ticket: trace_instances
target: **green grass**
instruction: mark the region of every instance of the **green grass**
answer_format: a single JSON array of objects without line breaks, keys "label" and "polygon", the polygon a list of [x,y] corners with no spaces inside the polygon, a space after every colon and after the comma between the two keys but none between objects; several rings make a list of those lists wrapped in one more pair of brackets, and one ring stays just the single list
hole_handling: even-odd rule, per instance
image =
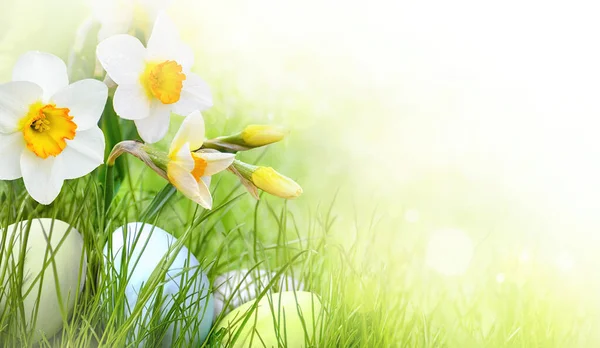
[{"label": "green grass", "polygon": [[[106,167],[101,167],[85,178],[67,182],[59,198],[50,206],[37,205],[25,192],[21,181],[2,182],[0,216],[2,231],[16,221],[42,217],[56,218],[68,222],[83,234],[88,261],[85,285],[71,317],[66,317],[62,331],[54,337],[47,337],[36,345],[44,347],[135,346],[141,344],[153,346],[160,342],[168,325],[173,321],[185,326],[173,346],[186,346],[185,335],[197,329],[197,316],[179,312],[141,311],[161,287],[167,267],[157,267],[131,316],[125,317],[124,286],[127,273],[104,265],[103,249],[113,231],[129,222],[142,221],[156,225],[177,236],[180,242],[172,247],[173,252],[185,244],[200,261],[201,267],[190,272],[205,271],[212,282],[218,275],[230,270],[255,268],[291,275],[305,285],[305,289],[319,295],[325,311],[314,315],[322,318],[317,327],[318,337],[306,337],[305,346],[332,347],[588,347],[600,344],[598,298],[594,297],[595,284],[574,274],[561,274],[550,264],[535,259],[526,265],[518,263],[518,244],[508,251],[509,257],[498,252],[498,241],[486,235],[480,236],[471,265],[464,276],[445,277],[426,267],[426,247],[430,231],[442,219],[434,217],[432,222],[409,223],[392,209],[402,209],[403,201],[387,204],[352,200],[353,192],[344,184],[317,198],[313,192],[296,201],[286,201],[263,194],[258,202],[252,198],[232,175],[223,172],[214,178],[212,189],[215,202],[213,211],[203,210],[178,193],[161,178],[133,158],[123,156],[114,168],[115,191],[105,190]],[[0,303],[6,303],[0,314],[2,347],[31,346],[31,334],[22,320],[17,267],[4,269],[0,279],[8,279],[9,290],[2,289]],[[498,222],[498,230],[502,229],[500,213],[489,208],[479,220],[469,219],[472,209],[452,201],[455,220],[471,228]],[[432,216],[437,210],[427,195],[443,188],[432,186],[436,178],[424,178],[418,186],[430,188],[422,193],[412,187],[406,197],[421,197],[423,203],[407,201]],[[254,150],[241,155],[251,163],[285,163],[276,151]],[[273,303],[279,285],[274,280],[263,288],[258,297]],[[203,346],[218,346],[227,340],[224,332],[213,329]],[[468,190],[455,177],[452,192],[457,195]],[[275,327],[282,346],[286,341],[286,332]],[[244,325],[254,325],[253,313],[247,313]],[[494,277],[502,271],[507,279],[499,284]],[[490,192],[471,197],[485,202]],[[280,318],[279,310],[272,308],[273,317]],[[177,297],[175,303],[183,303],[185,298]]]},{"label": "green grass", "polygon": [[[393,259],[384,250],[393,248],[382,231],[383,223],[375,217],[357,225],[356,233],[348,234],[349,243],[340,243],[337,232],[336,204],[333,200],[306,214],[295,214],[280,200],[265,197],[256,203],[238,187],[227,196],[217,195],[215,209],[209,212],[192,205],[178,194],[170,195],[137,192],[136,201],[132,198],[136,191],[121,192],[106,215],[102,208],[102,190],[91,177],[68,183],[57,201],[48,207],[38,206],[23,192],[19,182],[2,183],[3,204],[0,213],[3,230],[14,221],[36,217],[51,217],[67,221],[83,234],[88,260],[88,271],[84,288],[73,312],[58,336],[40,341],[39,346],[135,346],[142,341],[149,346],[160,340],[168,323],[182,318],[178,312],[162,313],[150,311],[151,318],[141,318],[142,303],[134,309],[132,317],[124,318],[124,289],[114,282],[124,282],[124,272],[107,278],[101,261],[104,241],[113,230],[138,216],[146,216],[146,221],[171,231],[196,255],[211,280],[224,271],[242,268],[259,268],[292,275],[305,284],[306,289],[320,296],[325,308],[317,342],[306,341],[320,347],[400,346],[406,347],[589,347],[600,341],[597,329],[598,319],[593,303],[577,297],[577,289],[572,289],[541,265],[534,271],[517,271],[505,282],[499,285],[490,275],[470,274],[460,277],[445,278],[423,267],[417,248],[404,247],[392,251]],[[20,303],[18,292],[10,291],[0,302],[11,304],[3,309],[0,318],[3,346],[11,347],[29,346],[30,335],[12,306]],[[153,275],[140,298],[149,299],[164,277],[165,267]],[[237,206],[250,203],[253,207],[246,220],[235,219]],[[135,338],[131,333],[140,319],[153,322],[156,326],[143,328]],[[213,330],[204,346],[218,345],[224,334]],[[258,297],[274,296],[268,292],[278,287],[273,280]],[[194,330],[194,320],[184,320],[190,330]],[[245,325],[253,325],[250,315]],[[285,342],[285,333],[281,333],[281,342]],[[186,346],[183,340],[174,345]],[[229,222],[234,228],[223,227]],[[220,192],[220,182],[214,190]]]}]

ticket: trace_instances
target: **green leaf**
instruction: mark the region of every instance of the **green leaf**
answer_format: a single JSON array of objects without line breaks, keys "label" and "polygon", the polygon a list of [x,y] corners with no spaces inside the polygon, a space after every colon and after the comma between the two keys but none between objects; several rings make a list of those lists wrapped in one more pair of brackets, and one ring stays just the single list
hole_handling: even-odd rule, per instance
[{"label": "green leaf", "polygon": [[144,212],[141,217],[140,221],[147,221],[151,219],[157,215],[161,210],[176,193],[176,188],[170,184],[166,184],[163,188],[154,198],[151,203]]},{"label": "green leaf", "polygon": [[[114,169],[106,165],[104,171],[99,171],[99,181],[104,183],[105,196],[105,211],[107,211],[113,198],[119,190],[120,186],[127,174],[127,168],[124,157],[119,157],[115,162]],[[100,126],[104,133],[106,146],[105,149],[105,158],[107,158],[115,145],[123,140],[120,120],[113,109],[112,98],[109,97],[102,115],[100,122]]]}]

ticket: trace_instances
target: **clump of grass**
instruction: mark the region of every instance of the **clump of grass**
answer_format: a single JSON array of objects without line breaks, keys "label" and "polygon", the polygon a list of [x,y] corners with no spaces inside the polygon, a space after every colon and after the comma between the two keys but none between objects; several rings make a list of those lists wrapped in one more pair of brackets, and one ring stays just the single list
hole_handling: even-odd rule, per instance
[{"label": "clump of grass", "polygon": [[[395,242],[374,217],[351,233],[340,230],[339,220],[348,216],[336,216],[335,202],[304,213],[282,201],[264,196],[253,202],[239,186],[233,185],[225,179],[215,181],[216,207],[210,211],[203,210],[185,200],[169,186],[155,192],[141,188],[140,182],[125,183],[110,207],[104,207],[103,189],[93,177],[68,182],[58,201],[47,207],[35,204],[24,192],[19,181],[0,183],[0,194],[5,204],[0,206],[1,231],[16,221],[42,217],[50,217],[66,221],[82,233],[88,263],[84,289],[78,298],[72,316],[64,318],[65,325],[56,336],[44,338],[35,345],[42,347],[159,346],[171,322],[181,327],[181,334],[173,339],[172,346],[187,347],[189,337],[197,332],[202,309],[198,302],[186,307],[185,291],[171,300],[175,303],[171,311],[162,312],[160,290],[173,255],[185,244],[198,259],[201,267],[184,269],[189,276],[183,277],[180,286],[185,290],[191,286],[195,273],[205,272],[211,280],[227,270],[249,269],[247,276],[252,277],[252,270],[263,269],[277,274],[266,284],[261,284],[258,300],[266,298],[275,321],[284,320],[276,300],[281,288],[279,277],[288,274],[304,285],[304,289],[317,295],[323,304],[322,313],[309,313],[318,318],[314,336],[307,335],[302,345],[308,347],[450,347],[454,346],[531,347],[595,346],[600,340],[596,327],[599,322],[596,308],[575,296],[577,289],[567,293],[557,279],[543,273],[543,266],[536,272],[500,284],[488,275],[498,266],[493,263],[461,277],[444,278],[423,267],[423,252],[419,240],[403,248],[394,248]],[[175,234],[179,239],[147,282],[135,307],[127,309],[123,286],[128,278],[126,272],[107,267],[102,250],[115,229],[127,223],[140,220],[156,225]],[[12,269],[4,268],[0,277],[9,285],[1,290],[0,338],[4,347],[32,346],[31,333],[18,310],[20,301],[19,281]],[[239,332],[226,335],[224,331],[214,329],[225,316],[220,314],[203,347],[231,344]],[[277,324],[274,328],[281,346],[289,345],[286,330]],[[242,327],[254,325],[256,319],[251,310],[244,315]],[[153,173],[143,171],[136,181]],[[252,343],[261,347],[260,335]]]}]

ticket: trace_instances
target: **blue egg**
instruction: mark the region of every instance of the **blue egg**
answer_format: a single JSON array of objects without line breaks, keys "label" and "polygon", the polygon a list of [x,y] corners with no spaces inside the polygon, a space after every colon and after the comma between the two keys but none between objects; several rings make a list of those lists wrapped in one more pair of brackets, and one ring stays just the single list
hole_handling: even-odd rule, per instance
[{"label": "blue egg", "polygon": [[[144,335],[156,331],[156,325],[168,326],[161,343],[162,347],[172,347],[175,343],[193,346],[199,346],[206,338],[210,330],[213,319],[214,303],[208,278],[199,268],[199,262],[184,245],[165,274],[164,284],[153,291],[151,297],[144,305],[134,328],[133,339],[140,341],[139,335]],[[169,249],[176,241],[175,237],[163,230],[150,224],[132,223],[118,229],[113,233],[111,243],[105,246],[104,253],[108,272],[114,276],[125,271],[125,267],[122,267],[122,252],[126,249],[128,279],[125,290],[126,303],[125,318],[130,317],[138,301],[138,296],[143,287],[149,280],[151,275]],[[156,310],[160,310],[160,320],[151,323],[152,317],[157,315]],[[161,300],[160,307],[157,306],[156,300]],[[141,340],[143,346],[149,344]],[[187,288],[185,294],[180,292]],[[158,293],[163,293],[159,299]],[[176,302],[180,302],[175,309]]]}]

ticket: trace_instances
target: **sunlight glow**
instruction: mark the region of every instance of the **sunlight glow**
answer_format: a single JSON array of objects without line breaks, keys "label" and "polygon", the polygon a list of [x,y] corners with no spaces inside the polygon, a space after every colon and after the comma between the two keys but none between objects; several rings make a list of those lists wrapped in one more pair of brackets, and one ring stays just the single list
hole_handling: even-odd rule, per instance
[{"label": "sunlight glow", "polygon": [[527,250],[523,250],[519,256],[519,261],[522,263],[526,263],[530,261],[530,255],[528,251]]},{"label": "sunlight glow", "polygon": [[420,214],[418,210],[414,209],[409,209],[405,211],[404,218],[407,222],[412,223],[417,223],[420,219]]},{"label": "sunlight glow", "polygon": [[560,270],[564,272],[568,272],[572,270],[575,264],[575,262],[572,256],[567,252],[562,252],[558,257],[556,260],[556,264],[559,269]]},{"label": "sunlight glow", "polygon": [[469,266],[473,253],[473,245],[472,241],[465,232],[459,229],[449,228],[444,228],[434,232],[429,241],[427,249],[426,265],[431,268],[446,276],[452,276],[464,274]]}]

